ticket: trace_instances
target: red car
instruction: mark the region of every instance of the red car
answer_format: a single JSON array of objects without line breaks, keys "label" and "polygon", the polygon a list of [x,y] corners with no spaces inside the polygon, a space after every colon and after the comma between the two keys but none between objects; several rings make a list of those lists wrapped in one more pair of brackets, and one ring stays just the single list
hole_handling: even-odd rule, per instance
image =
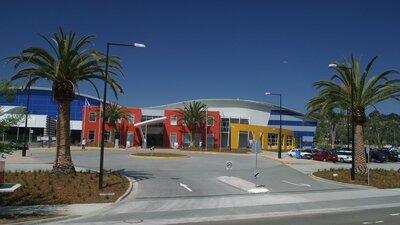
[{"label": "red car", "polygon": [[332,152],[326,151],[322,151],[318,153],[312,155],[312,159],[315,160],[320,160],[325,162],[328,161],[333,161],[331,162],[336,163],[338,160],[337,155],[330,153]]}]

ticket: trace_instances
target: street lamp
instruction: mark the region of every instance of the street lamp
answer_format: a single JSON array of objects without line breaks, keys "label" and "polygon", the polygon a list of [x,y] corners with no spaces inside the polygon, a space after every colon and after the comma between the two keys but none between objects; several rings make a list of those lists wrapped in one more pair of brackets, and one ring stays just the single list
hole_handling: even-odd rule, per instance
[{"label": "street lamp", "polygon": [[281,158],[282,146],[282,140],[283,142],[282,133],[282,94],[266,92],[265,95],[275,95],[279,96],[279,104],[280,112],[279,135],[278,146],[279,144],[278,156],[279,160]]},{"label": "street lamp", "polygon": [[[27,139],[27,126],[29,110],[30,96],[30,86],[29,85],[27,91],[28,91],[27,95],[27,99],[25,115],[25,120],[24,133],[23,137],[24,145],[22,151],[22,156],[24,157],[26,156],[26,152],[28,148]],[[29,84],[31,80],[31,77],[29,74]]]},{"label": "street lamp", "polygon": [[[354,113],[354,93],[353,88],[351,85],[353,83],[353,79],[352,74],[350,74],[350,91],[351,91],[350,95],[351,101],[350,99],[351,106],[351,110],[350,108],[351,114],[351,127],[352,145],[352,163],[351,174],[351,178],[354,182],[355,178],[355,153],[354,140],[355,132]],[[350,70],[348,71],[352,72],[353,69],[350,67],[340,66],[335,63],[333,64],[329,64],[328,67],[331,68],[336,68]]]},{"label": "street lamp", "polygon": [[107,43],[106,61],[106,65],[104,81],[104,89],[103,102],[102,111],[103,109],[102,118],[102,133],[100,151],[100,160],[99,181],[99,189],[103,189],[103,172],[104,152],[104,141],[105,121],[106,104],[107,92],[107,83],[108,77],[109,57],[109,47],[112,46],[119,46],[130,47],[141,48],[145,48],[145,45],[139,43],[129,44],[111,43]]}]

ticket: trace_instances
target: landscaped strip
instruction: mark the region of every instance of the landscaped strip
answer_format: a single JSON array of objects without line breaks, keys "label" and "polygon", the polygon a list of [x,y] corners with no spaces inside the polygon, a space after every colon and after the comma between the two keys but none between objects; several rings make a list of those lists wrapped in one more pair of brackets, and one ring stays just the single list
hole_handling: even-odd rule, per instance
[{"label": "landscaped strip", "polygon": [[124,194],[129,187],[129,182],[126,177],[118,174],[104,173],[104,189],[98,190],[98,182],[99,178],[97,172],[78,172],[72,175],[65,175],[53,174],[49,171],[38,170],[31,172],[22,171],[8,172],[5,173],[5,183],[18,183],[22,186],[12,193],[0,193],[0,206],[44,205],[67,204],[102,203],[115,202],[120,196]]},{"label": "landscaped strip", "polygon": [[135,158],[153,158],[162,159],[179,158],[188,158],[191,156],[181,154],[171,153],[133,153],[128,155]]},{"label": "landscaped strip", "polygon": [[[379,169],[370,169],[370,186],[383,189],[392,188],[400,188],[400,171]],[[324,179],[332,180],[338,182],[353,184],[362,185],[368,185],[368,178],[367,174],[361,175],[356,175],[355,181],[351,181],[351,176],[350,169],[345,169],[342,168],[338,169],[333,169],[320,171],[313,173],[313,175]]]}]

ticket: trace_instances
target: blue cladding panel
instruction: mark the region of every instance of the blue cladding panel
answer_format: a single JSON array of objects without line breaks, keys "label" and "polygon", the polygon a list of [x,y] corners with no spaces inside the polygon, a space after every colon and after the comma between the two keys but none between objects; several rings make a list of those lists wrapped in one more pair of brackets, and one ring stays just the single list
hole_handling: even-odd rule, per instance
[{"label": "blue cladding panel", "polygon": [[302,136],[313,136],[311,137],[315,136],[314,132],[304,131],[294,131],[294,135],[295,137]]},{"label": "blue cladding panel", "polygon": [[[302,116],[301,114],[289,111],[282,110],[282,115],[286,115],[297,116]],[[271,115],[280,115],[280,110],[271,110]]]},{"label": "blue cladding panel", "polygon": [[[316,127],[318,123],[310,121],[305,121],[304,123],[301,121],[288,121],[282,120],[282,125],[291,126],[312,126]],[[268,123],[268,125],[278,125],[280,124],[280,120],[269,120]]]},{"label": "blue cladding panel", "polygon": [[302,146],[307,147],[312,147],[313,146],[313,142],[302,142]]},{"label": "blue cladding panel", "polygon": [[[45,90],[30,90],[30,97],[29,110],[32,114],[47,115],[53,118],[56,118],[58,109],[57,102],[52,100],[52,95],[51,91]],[[70,120],[82,120],[82,110],[85,103],[85,97],[76,95],[74,100],[71,103],[71,115]],[[0,97],[0,105],[13,106],[21,106],[25,107],[27,103],[27,93],[20,90],[18,90],[15,96],[15,99],[8,101]],[[92,106],[99,106],[99,101],[91,98],[86,98]]]}]

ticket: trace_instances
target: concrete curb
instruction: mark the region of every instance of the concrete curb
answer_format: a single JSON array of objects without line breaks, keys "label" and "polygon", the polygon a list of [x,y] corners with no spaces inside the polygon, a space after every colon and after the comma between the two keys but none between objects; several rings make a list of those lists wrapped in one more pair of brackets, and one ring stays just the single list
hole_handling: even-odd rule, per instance
[{"label": "concrete curb", "polygon": [[264,158],[272,160],[278,162],[287,166],[288,166],[291,164],[282,160],[277,159],[269,156],[264,156],[266,155],[262,156],[260,157],[263,158]]},{"label": "concrete curb", "polygon": [[177,156],[140,156],[131,154],[127,155],[133,158],[139,158],[156,159],[168,159],[185,158],[189,158],[191,157],[187,155]]},{"label": "concrete curb", "polygon": [[370,186],[355,184],[345,183],[337,181],[327,179],[319,177],[314,175],[314,173],[312,173],[308,175],[311,179],[317,180],[328,183],[340,185],[345,186],[352,188],[365,189],[380,189],[372,186]]},{"label": "concrete curb", "polygon": [[247,156],[249,155],[248,151],[247,153],[236,153],[222,152],[200,151],[193,151],[185,150],[181,150],[181,152],[189,153],[194,154],[202,154],[219,155],[228,155],[243,156]]},{"label": "concrete curb", "polygon": [[114,202],[115,203],[117,203],[121,201],[127,197],[131,192],[133,188],[133,182],[129,177],[125,176],[129,181],[129,187],[127,191]]}]

